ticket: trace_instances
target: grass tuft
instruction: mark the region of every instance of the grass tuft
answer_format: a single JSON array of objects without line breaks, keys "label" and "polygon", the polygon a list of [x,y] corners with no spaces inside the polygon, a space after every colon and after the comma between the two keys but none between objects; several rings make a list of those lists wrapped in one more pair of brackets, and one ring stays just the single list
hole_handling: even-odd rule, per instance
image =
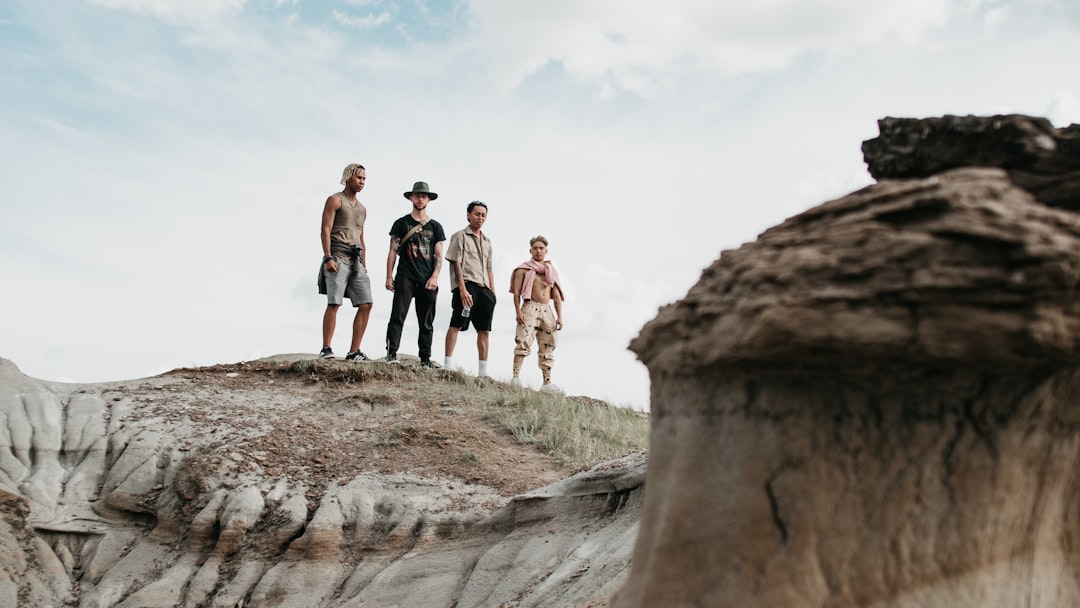
[{"label": "grass tuft", "polygon": [[494,390],[498,394],[486,407],[485,418],[507,429],[521,442],[534,444],[569,465],[588,465],[622,456],[628,453],[646,448],[648,443],[649,421],[646,414],[627,408],[615,407],[604,402],[587,398],[554,395],[502,385]]}]

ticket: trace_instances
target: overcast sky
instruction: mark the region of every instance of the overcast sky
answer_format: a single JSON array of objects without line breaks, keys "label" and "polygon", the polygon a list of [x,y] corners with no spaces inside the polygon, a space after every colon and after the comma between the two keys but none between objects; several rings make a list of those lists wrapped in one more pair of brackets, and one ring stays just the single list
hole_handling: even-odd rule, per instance
[{"label": "overcast sky", "polygon": [[[514,344],[510,270],[528,257],[529,237],[543,233],[566,285],[567,301],[553,377],[567,391],[646,409],[649,374],[625,347],[660,306],[681,298],[711,261],[792,215],[871,183],[859,148],[881,117],[1011,113],[1045,116],[1060,127],[1080,120],[1080,4],[1072,0],[758,0],[752,2],[599,0],[339,0],[10,0],[0,5],[0,287],[0,353],[35,378],[81,382],[134,379],[181,367],[243,361],[280,353],[318,352],[324,298],[315,292],[321,207],[348,162],[366,165],[367,242],[376,300],[363,351],[382,357],[391,294],[382,288],[391,222],[410,210],[401,193],[423,179],[440,195],[428,210],[450,233],[465,226],[465,205],[476,198],[489,204],[487,232],[495,244],[498,304],[490,357],[493,376],[508,378]],[[449,272],[443,272],[433,356],[439,361],[450,309]],[[475,372],[475,333],[460,338],[455,360]],[[350,309],[341,313],[334,347],[340,355],[347,350]],[[410,314],[400,352],[415,355],[416,323]],[[525,383],[539,385],[534,355],[525,362]]]}]

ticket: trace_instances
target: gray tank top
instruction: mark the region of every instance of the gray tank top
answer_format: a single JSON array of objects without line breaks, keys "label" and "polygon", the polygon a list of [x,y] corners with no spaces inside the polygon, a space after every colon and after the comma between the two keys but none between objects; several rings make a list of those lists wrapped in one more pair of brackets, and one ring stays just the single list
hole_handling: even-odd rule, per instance
[{"label": "gray tank top", "polygon": [[342,193],[338,193],[341,204],[335,215],[333,225],[330,232],[331,245],[336,243],[340,245],[353,246],[359,245],[363,226],[366,219],[366,208],[359,201],[351,202]]}]

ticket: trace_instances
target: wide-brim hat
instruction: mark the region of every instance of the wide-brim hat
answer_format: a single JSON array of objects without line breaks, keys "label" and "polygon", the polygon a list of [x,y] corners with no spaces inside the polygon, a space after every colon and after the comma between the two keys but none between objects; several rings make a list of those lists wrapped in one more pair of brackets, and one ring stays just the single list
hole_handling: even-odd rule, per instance
[{"label": "wide-brim hat", "polygon": [[428,184],[422,181],[419,181],[414,183],[412,190],[404,192],[404,196],[406,199],[410,199],[411,195],[415,193],[420,193],[427,194],[430,200],[434,200],[438,198],[438,194],[430,191]]}]

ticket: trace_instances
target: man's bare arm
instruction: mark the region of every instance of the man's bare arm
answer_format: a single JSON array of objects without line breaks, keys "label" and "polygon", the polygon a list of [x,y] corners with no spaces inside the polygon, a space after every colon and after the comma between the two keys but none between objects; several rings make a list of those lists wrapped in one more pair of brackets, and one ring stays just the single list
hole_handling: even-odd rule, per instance
[{"label": "man's bare arm", "polygon": [[395,236],[391,236],[390,241],[390,246],[387,259],[386,274],[385,288],[390,291],[394,291],[393,269],[397,256],[397,249],[400,243],[400,238]]},{"label": "man's bare arm", "polygon": [[429,290],[434,290],[438,288],[438,280],[441,269],[442,261],[442,240],[434,244],[434,269],[425,286]]},{"label": "man's bare arm", "polygon": [[516,319],[518,324],[524,324],[525,320],[521,307],[522,301],[521,294],[525,273],[525,269],[515,269],[512,275],[512,289]]},{"label": "man's bare arm", "polygon": [[[331,255],[330,250],[330,236],[336,214],[341,205],[340,198],[336,195],[331,195],[325,202],[322,214],[320,235],[324,258]],[[331,260],[327,269],[331,272],[337,272],[338,268],[335,260]]]},{"label": "man's bare arm", "polygon": [[466,284],[464,279],[460,262],[451,259],[450,264],[453,271],[451,276],[458,276],[457,287],[463,306],[471,308],[474,304],[473,298],[467,289]]},{"label": "man's bare arm", "polygon": [[551,296],[554,303],[556,314],[556,329],[560,331],[563,327],[562,306],[563,301],[562,298],[561,290],[558,285],[554,285],[551,291]]}]

